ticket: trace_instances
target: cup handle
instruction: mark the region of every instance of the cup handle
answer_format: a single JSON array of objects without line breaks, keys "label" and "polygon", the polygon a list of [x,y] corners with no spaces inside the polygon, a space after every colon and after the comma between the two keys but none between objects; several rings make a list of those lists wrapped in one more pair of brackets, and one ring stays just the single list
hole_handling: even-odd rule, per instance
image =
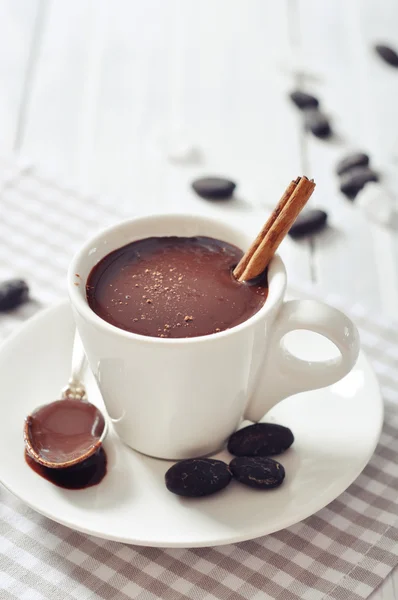
[{"label": "cup handle", "polygon": [[[296,393],[325,387],[338,381],[350,372],[357,360],[360,348],[359,331],[349,318],[340,311],[326,304],[312,300],[293,300],[284,303],[279,311],[272,328],[265,363],[260,376],[260,381],[246,409],[245,418],[252,421],[259,421],[269,409],[283,399]],[[309,361],[301,359],[294,355],[286,348],[283,339],[288,332],[301,329],[309,330],[324,336],[334,343],[340,352],[340,356],[325,361]]]}]

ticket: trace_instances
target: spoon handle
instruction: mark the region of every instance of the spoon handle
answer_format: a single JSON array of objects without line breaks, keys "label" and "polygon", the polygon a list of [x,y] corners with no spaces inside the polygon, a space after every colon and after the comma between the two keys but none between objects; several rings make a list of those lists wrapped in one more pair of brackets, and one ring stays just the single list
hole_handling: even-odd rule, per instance
[{"label": "spoon handle", "polygon": [[68,384],[62,391],[62,398],[64,399],[87,400],[86,390],[82,382],[83,373],[86,366],[86,357],[80,337],[76,329],[74,340],[72,356],[71,373]]},{"label": "spoon handle", "polygon": [[77,329],[75,332],[73,348],[72,357],[71,376],[70,380],[76,383],[81,383],[82,376],[86,365],[86,357],[84,349]]}]

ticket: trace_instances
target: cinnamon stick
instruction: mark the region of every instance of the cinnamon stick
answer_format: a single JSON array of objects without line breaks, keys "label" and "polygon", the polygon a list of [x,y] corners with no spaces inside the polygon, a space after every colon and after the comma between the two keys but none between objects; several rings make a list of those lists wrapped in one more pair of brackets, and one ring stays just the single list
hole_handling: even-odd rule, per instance
[{"label": "cinnamon stick", "polygon": [[265,270],[283,239],[287,234],[300,212],[307,202],[312,194],[315,187],[315,182],[304,176],[296,179],[289,184],[276,207],[260,232],[237,266],[234,270],[234,276],[240,281],[247,281],[259,275]]},{"label": "cinnamon stick", "polygon": [[251,245],[248,251],[247,251],[233,271],[235,278],[239,279],[243,273],[247,266],[251,257],[257,249],[275,221],[281,212],[287,201],[291,196],[299,181],[299,177],[296,180],[291,182],[284,192],[281,198],[265,224]]}]

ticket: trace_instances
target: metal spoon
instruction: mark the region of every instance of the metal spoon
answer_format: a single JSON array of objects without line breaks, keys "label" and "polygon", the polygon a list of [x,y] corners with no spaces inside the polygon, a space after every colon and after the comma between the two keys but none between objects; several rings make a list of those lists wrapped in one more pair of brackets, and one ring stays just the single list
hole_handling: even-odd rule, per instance
[{"label": "metal spoon", "polygon": [[32,413],[26,417],[24,427],[24,439],[26,452],[39,464],[49,468],[66,468],[77,464],[87,459],[97,451],[103,442],[108,432],[108,425],[101,411],[87,400],[86,390],[82,382],[82,377],[86,364],[86,358],[80,338],[76,330],[72,357],[71,376],[68,383],[62,390],[62,399],[40,406]]}]

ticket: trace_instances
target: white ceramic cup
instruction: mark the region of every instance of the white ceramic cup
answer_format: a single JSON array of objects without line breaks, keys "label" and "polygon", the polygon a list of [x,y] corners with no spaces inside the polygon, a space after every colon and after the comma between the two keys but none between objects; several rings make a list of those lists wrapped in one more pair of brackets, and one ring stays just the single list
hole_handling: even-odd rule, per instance
[{"label": "white ceramic cup", "polygon": [[[126,221],[103,231],[84,245],[74,257],[68,272],[68,287],[77,328],[82,340],[90,366],[98,383],[110,419],[116,432],[126,444],[145,454],[166,459],[178,459],[201,456],[219,450],[244,417],[256,422],[275,404],[292,394],[333,384],[349,373],[357,359],[359,351],[359,335],[353,323],[341,312],[320,302],[309,300],[284,301],[286,285],[286,272],[281,257],[275,256],[270,265],[268,274],[269,294],[264,306],[244,323],[222,332],[201,337],[173,339],[143,336],[122,330],[104,321],[92,311],[86,300],[85,285],[90,271],[104,256],[130,242],[152,236],[209,236],[234,244],[245,250],[252,240],[247,234],[217,220],[194,215],[156,215]],[[322,334],[334,343],[340,351],[339,357],[327,361],[309,362],[292,355],[283,344],[284,334],[297,329],[306,329]],[[260,388],[269,390],[266,395],[257,393]],[[263,377],[266,387],[258,385]]]}]

